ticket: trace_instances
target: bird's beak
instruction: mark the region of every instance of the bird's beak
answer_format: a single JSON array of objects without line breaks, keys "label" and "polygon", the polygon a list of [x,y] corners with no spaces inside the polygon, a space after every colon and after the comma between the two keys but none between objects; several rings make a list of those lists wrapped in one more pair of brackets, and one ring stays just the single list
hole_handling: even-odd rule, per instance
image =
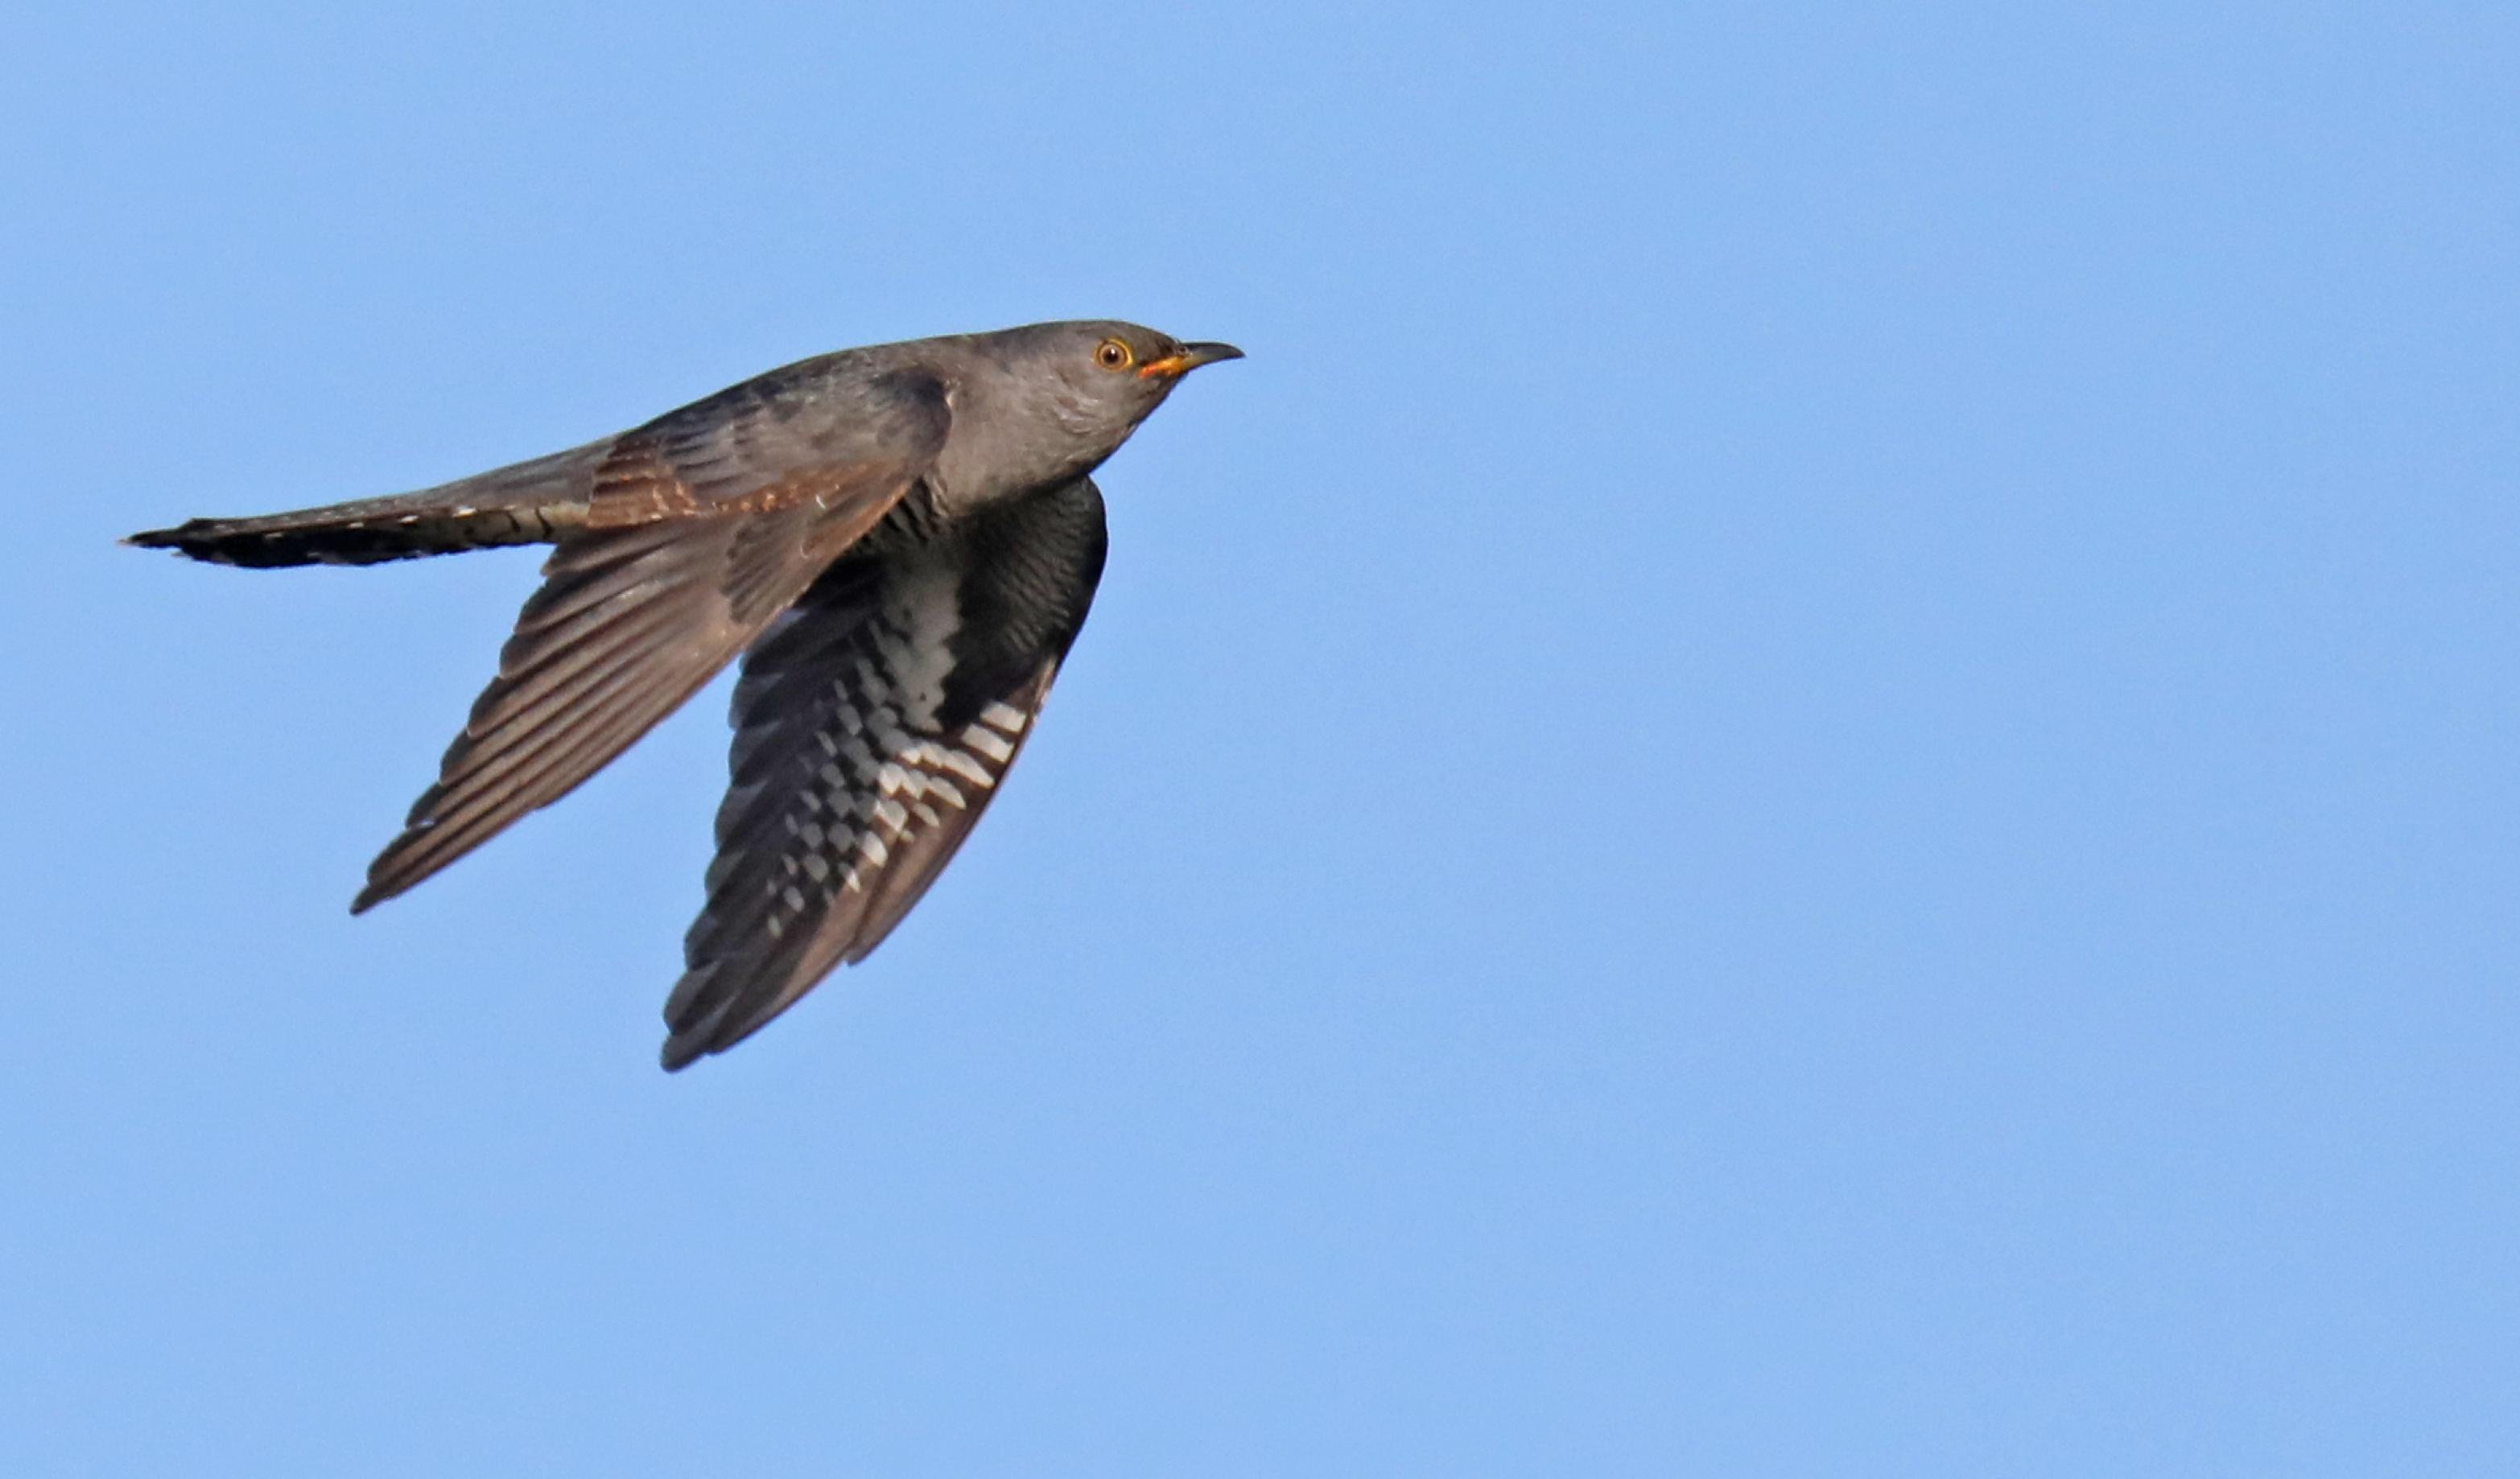
[{"label": "bird's beak", "polygon": [[1192,370],[1207,364],[1245,357],[1242,351],[1230,344],[1219,342],[1194,342],[1182,345],[1175,353],[1146,363],[1137,372],[1141,379],[1175,380]]}]

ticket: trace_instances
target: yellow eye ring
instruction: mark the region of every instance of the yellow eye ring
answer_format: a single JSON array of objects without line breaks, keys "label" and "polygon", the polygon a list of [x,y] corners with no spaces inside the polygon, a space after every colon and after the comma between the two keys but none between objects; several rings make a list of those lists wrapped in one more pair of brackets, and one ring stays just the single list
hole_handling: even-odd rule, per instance
[{"label": "yellow eye ring", "polygon": [[1106,338],[1100,343],[1095,353],[1096,362],[1105,370],[1118,371],[1128,369],[1134,362],[1134,353],[1125,342],[1116,338]]}]

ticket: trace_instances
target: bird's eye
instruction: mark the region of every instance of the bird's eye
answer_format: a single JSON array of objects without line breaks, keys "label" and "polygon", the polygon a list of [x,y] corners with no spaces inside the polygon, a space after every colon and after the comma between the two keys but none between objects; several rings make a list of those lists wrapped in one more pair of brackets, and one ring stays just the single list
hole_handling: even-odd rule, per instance
[{"label": "bird's eye", "polygon": [[1126,369],[1132,364],[1135,355],[1126,343],[1116,338],[1106,338],[1100,343],[1095,353],[1096,362],[1104,369],[1116,371]]}]

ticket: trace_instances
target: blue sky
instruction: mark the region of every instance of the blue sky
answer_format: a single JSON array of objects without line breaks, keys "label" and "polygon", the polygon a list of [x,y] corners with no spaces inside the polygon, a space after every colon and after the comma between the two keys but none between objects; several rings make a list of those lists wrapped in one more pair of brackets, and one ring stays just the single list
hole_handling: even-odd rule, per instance
[{"label": "blue sky", "polygon": [[[0,1463],[9,1473],[2434,1474],[2507,1472],[2520,1442],[2520,946],[2514,946],[2520,462],[2520,19],[2485,5],[1238,8],[37,7],[0,59],[0,384],[15,430],[6,579],[13,1066],[0,1082]],[[1098,606],[1003,803],[899,935],[740,1052],[669,1079],[652,1062],[726,762],[720,687],[578,793],[409,897],[354,921],[343,907],[463,716],[534,572],[523,551],[356,571],[229,572],[114,548],[131,528],[398,490],[588,439],[779,363],[849,343],[1104,313],[1251,351],[1195,379],[1104,471],[1114,552]]]}]

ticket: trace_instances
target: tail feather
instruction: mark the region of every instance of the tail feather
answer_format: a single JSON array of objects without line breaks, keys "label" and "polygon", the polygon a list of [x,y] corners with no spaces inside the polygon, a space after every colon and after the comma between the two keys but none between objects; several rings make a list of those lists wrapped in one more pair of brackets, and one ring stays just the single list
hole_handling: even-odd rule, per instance
[{"label": "tail feather", "polygon": [[122,542],[139,547],[171,549],[194,559],[253,568],[322,563],[362,564],[508,545],[551,542],[586,521],[595,469],[609,446],[609,439],[417,492],[251,517],[195,518],[173,527],[135,533]]}]

